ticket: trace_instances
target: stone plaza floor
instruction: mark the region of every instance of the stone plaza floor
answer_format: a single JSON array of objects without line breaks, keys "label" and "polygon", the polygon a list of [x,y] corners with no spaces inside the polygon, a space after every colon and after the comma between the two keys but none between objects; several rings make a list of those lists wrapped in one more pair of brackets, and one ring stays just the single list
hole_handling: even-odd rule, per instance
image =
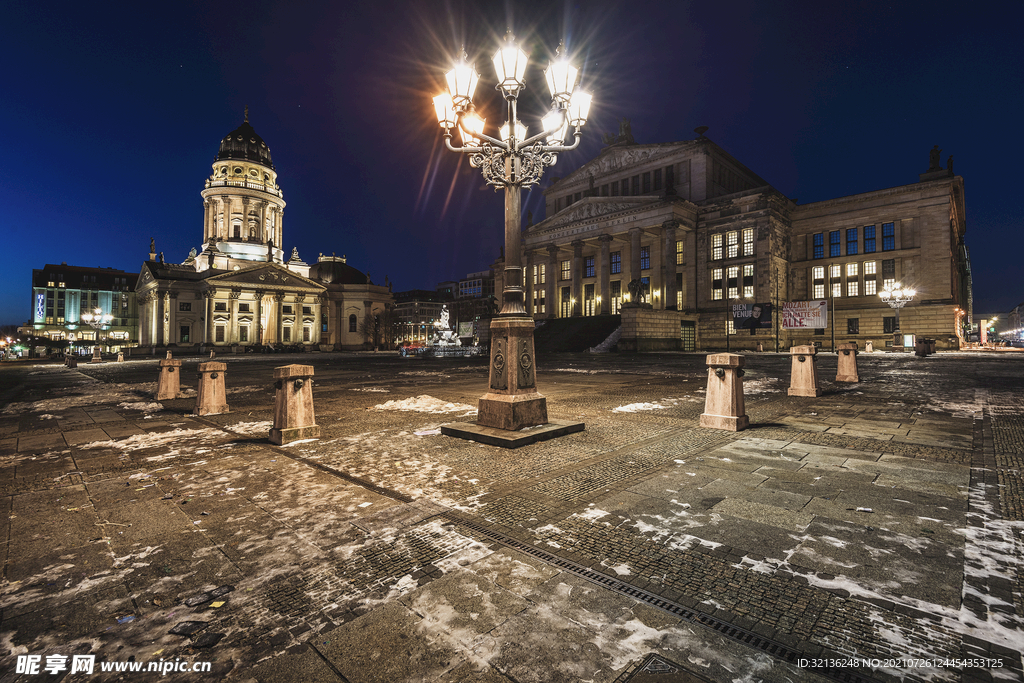
[{"label": "stone plaza floor", "polygon": [[[751,428],[737,433],[700,428],[707,376],[704,354],[566,355],[539,359],[538,383],[552,418],[584,421],[585,431],[510,451],[442,435],[441,424],[470,420],[487,383],[487,359],[401,358],[394,354],[315,354],[223,357],[230,413],[193,418],[197,357],[183,357],[183,398],[155,403],[157,359],[101,364],[0,364],[0,495],[4,563],[0,586],[0,681],[181,680],[497,683],[582,682],[1022,680],[1024,605],[1020,561],[1024,539],[1024,358],[982,353],[860,354],[860,383],[836,384],[836,355],[820,354],[821,398],[788,397],[789,355],[746,353],[745,397]],[[293,363],[312,364],[319,438],[278,447],[268,441],[274,405],[273,367]],[[94,674],[69,673],[75,655],[94,655]],[[131,673],[153,663],[169,673]]]}]

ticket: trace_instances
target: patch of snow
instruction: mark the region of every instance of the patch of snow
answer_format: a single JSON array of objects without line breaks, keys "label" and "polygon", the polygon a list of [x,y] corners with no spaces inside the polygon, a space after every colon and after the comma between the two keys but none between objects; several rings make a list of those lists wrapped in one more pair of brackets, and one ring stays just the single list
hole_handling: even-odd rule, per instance
[{"label": "patch of snow", "polygon": [[648,411],[667,408],[666,406],[656,403],[635,403],[617,407],[612,410],[612,412],[621,413],[634,413],[642,411]]},{"label": "patch of snow", "polygon": [[460,412],[466,415],[477,413],[477,408],[469,405],[447,402],[424,394],[416,397],[400,400],[393,400],[374,406],[374,410],[389,410],[422,412],[434,414]]}]

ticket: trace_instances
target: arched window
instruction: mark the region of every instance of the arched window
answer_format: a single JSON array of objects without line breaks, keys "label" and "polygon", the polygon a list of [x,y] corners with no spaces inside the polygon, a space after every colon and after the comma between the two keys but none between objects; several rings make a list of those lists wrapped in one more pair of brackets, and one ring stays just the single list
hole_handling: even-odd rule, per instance
[{"label": "arched window", "polygon": [[349,332],[357,332],[357,317],[354,313],[349,316]]}]

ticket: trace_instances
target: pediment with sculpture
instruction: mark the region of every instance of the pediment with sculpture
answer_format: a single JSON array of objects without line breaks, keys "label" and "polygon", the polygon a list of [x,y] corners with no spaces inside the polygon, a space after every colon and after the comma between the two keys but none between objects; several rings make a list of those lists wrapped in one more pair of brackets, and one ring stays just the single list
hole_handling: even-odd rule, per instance
[{"label": "pediment with sculpture", "polygon": [[589,183],[591,178],[598,182],[603,176],[653,160],[663,156],[669,156],[677,154],[680,147],[691,143],[685,142],[670,144],[642,145],[628,145],[608,148],[597,158],[589,162],[567,176],[559,180],[558,185],[565,187],[578,183]]},{"label": "pediment with sculpture", "polygon": [[327,290],[323,285],[295,273],[276,264],[261,264],[247,269],[219,274],[206,279],[211,286],[215,285],[219,287],[235,284],[245,285],[259,289],[272,289],[289,288],[312,289],[318,291]]},{"label": "pediment with sculpture", "polygon": [[529,232],[542,232],[547,230],[561,227],[565,225],[631,210],[642,209],[648,206],[661,203],[661,199],[657,197],[618,197],[614,198],[592,197],[584,199],[559,212],[554,216],[533,226]]}]

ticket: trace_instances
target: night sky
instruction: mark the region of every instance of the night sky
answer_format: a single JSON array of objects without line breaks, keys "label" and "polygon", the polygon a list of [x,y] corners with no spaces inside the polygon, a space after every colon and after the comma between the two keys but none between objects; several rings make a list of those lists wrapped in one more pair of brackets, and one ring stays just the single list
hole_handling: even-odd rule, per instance
[{"label": "night sky", "polygon": [[[501,246],[503,200],[462,157],[445,150],[431,105],[452,56],[463,43],[482,74],[478,100],[489,127],[499,124],[490,57],[509,25],[534,59],[520,113],[535,132],[549,97],[540,72],[561,37],[582,66],[582,84],[595,94],[581,149],[561,156],[541,187],[592,158],[625,116],[639,144],[692,139],[697,125],[710,127],[706,135],[782,192],[805,203],[916,182],[934,144],[953,157],[955,172],[964,177],[976,313],[1005,311],[1024,300],[1021,178],[1022,51],[1018,23],[1003,12],[1012,3],[654,2],[420,2],[8,3],[0,23],[0,236],[0,324],[22,323],[30,317],[31,270],[52,262],[140,271],[152,236],[168,261],[182,262],[191,247],[201,248],[203,207],[200,195],[222,138],[241,123],[248,104],[250,122],[270,147],[286,202],[284,246],[312,265],[320,252],[341,254],[380,285],[388,275],[396,290],[426,288],[490,266]],[[524,195],[523,211],[544,218],[543,195],[538,188]]]}]

